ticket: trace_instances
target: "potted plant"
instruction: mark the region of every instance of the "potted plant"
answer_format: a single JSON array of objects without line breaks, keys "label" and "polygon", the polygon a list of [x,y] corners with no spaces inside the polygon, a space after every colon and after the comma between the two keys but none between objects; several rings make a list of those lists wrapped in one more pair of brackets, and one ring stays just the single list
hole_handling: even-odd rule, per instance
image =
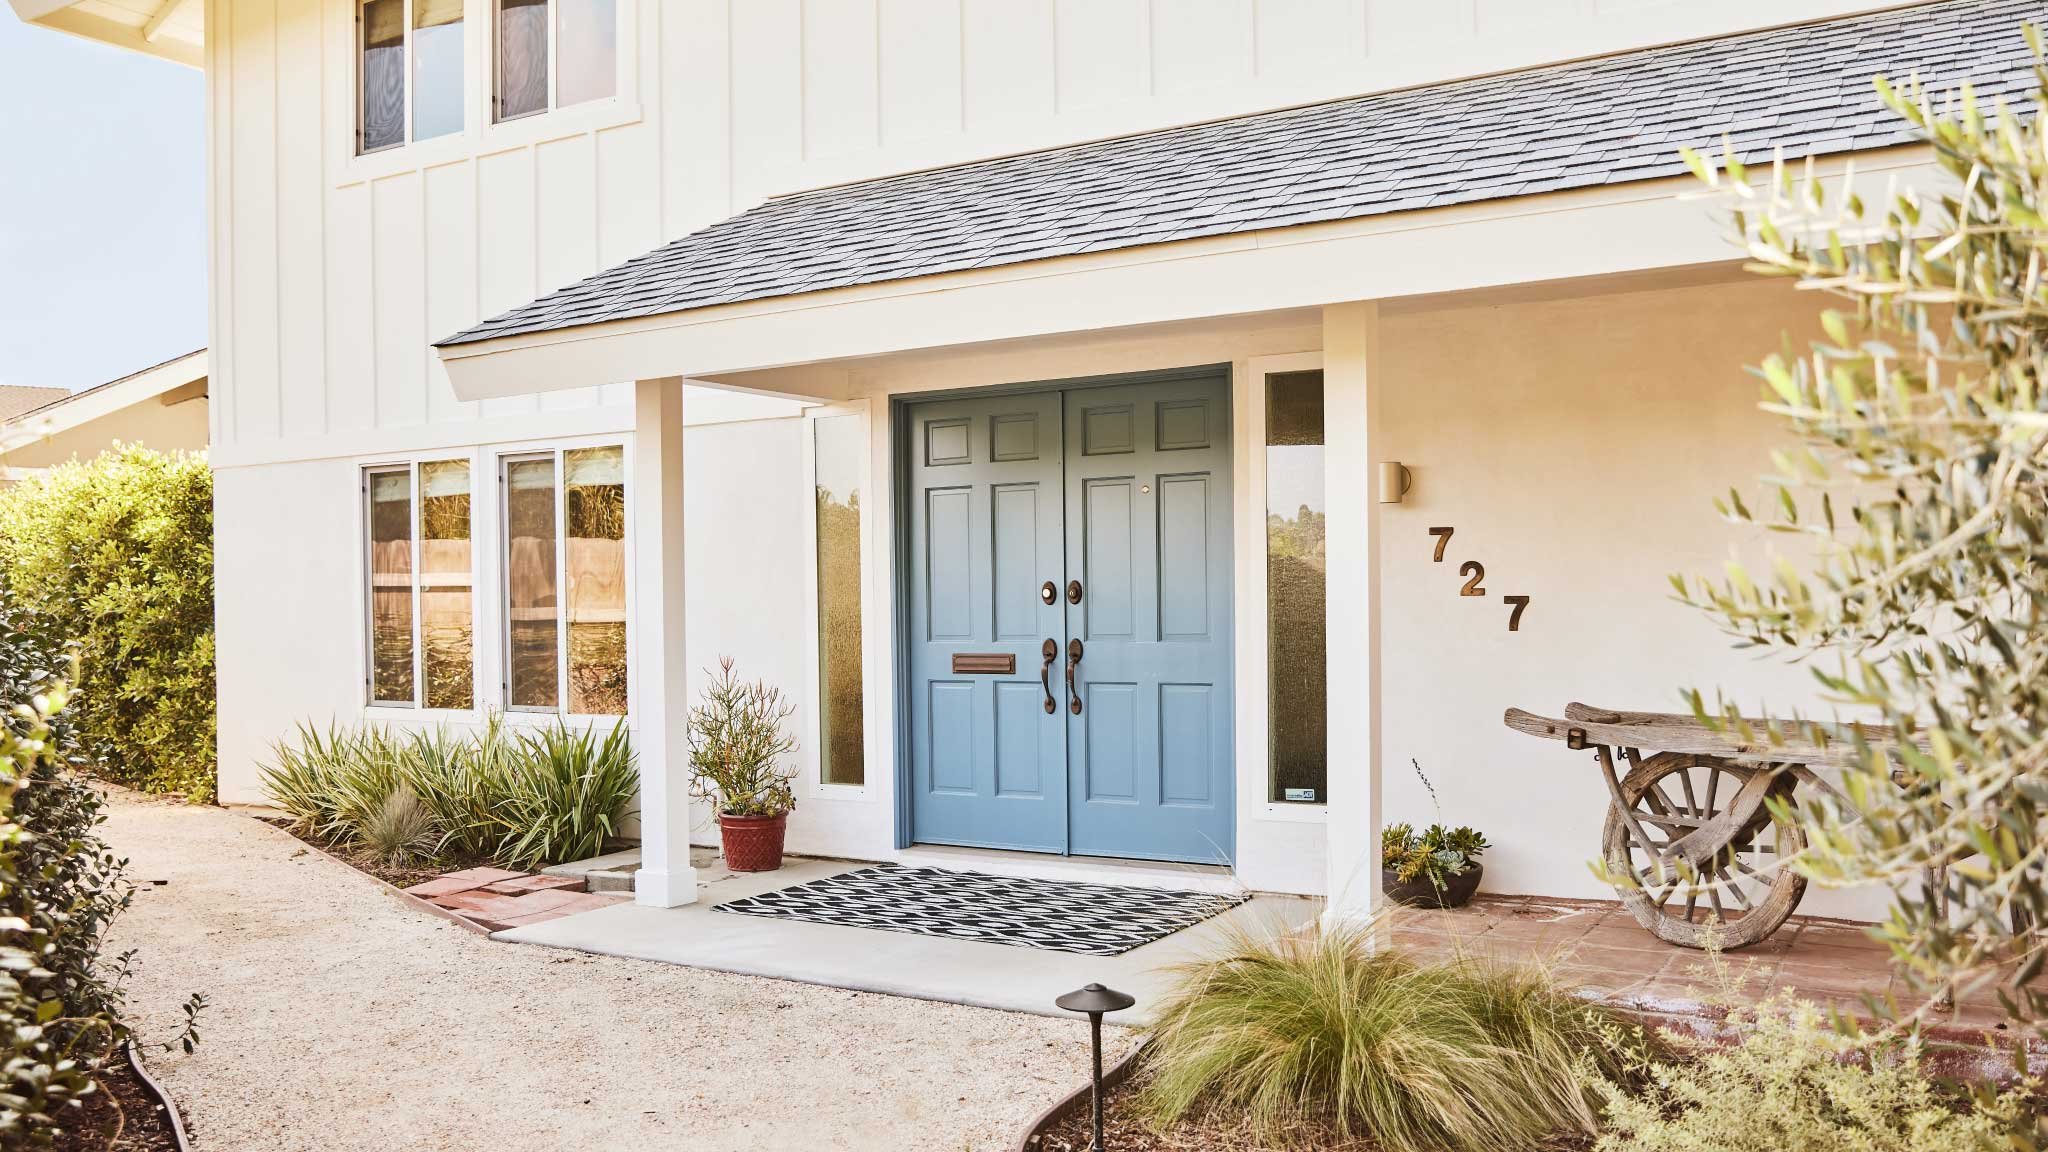
[{"label": "potted plant", "polygon": [[722,848],[728,869],[745,872],[769,871],[781,867],[788,812],[796,806],[790,783],[797,770],[782,762],[797,746],[784,723],[795,711],[778,690],[761,681],[743,682],[736,676],[734,659],[725,657],[703,692],[703,702],[691,710],[688,726],[692,796],[713,803],[720,824]]},{"label": "potted plant", "polygon": [[[1382,832],[1382,890],[1389,899],[1410,907],[1452,908],[1464,905],[1476,891],[1484,871],[1479,858],[1489,845],[1483,834],[1467,826],[1448,829],[1438,821],[1418,835],[1409,823],[1388,825]],[[1434,807],[1437,793],[1417,762],[1410,762],[1430,793]]]}]

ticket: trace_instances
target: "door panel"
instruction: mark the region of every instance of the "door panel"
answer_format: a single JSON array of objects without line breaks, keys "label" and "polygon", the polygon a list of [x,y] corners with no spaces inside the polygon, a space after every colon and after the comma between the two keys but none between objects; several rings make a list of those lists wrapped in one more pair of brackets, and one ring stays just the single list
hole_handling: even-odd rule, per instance
[{"label": "door panel", "polygon": [[[907,411],[910,724],[913,839],[928,842],[1191,861],[1228,861],[1231,852],[1229,406],[1228,378],[1215,376],[918,404]],[[955,673],[951,660],[959,654],[1012,656],[1013,674]],[[1053,710],[1039,677],[1046,642],[1058,652],[1050,676]],[[1084,645],[1070,684],[1066,675],[1070,638]],[[1081,603],[1067,603],[1067,581],[1082,581]],[[1049,580],[1057,592],[1049,606],[1040,592]]]},{"label": "door panel", "polygon": [[[1064,586],[1061,409],[1057,392],[919,404],[910,409],[908,528],[912,631],[909,650],[913,837],[920,841],[1063,852],[1066,847],[1065,708],[1046,712],[1040,679],[1041,645],[1049,639],[1062,648],[1066,640],[1061,602],[1045,605],[1038,592],[1046,580]],[[953,673],[953,656],[967,654],[1013,657],[1014,673]]]},{"label": "door panel", "polygon": [[1068,608],[1068,630],[1085,645],[1076,677],[1086,707],[1069,722],[1070,773],[1081,783],[1070,791],[1070,853],[1211,862],[1230,860],[1234,837],[1230,726],[1230,653],[1229,392],[1227,378],[1220,376],[1076,390],[1067,394],[1069,443],[1066,471],[1068,552],[1084,588],[1082,603]]}]

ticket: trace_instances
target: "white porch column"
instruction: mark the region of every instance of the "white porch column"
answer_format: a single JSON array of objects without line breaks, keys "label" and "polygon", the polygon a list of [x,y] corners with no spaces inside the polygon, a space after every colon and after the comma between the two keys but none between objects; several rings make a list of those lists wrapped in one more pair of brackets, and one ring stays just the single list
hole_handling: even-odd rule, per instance
[{"label": "white porch column", "polygon": [[632,626],[636,657],[631,702],[641,784],[640,803],[642,866],[635,879],[635,902],[657,908],[691,904],[697,897],[696,874],[690,863],[686,719],[688,707],[685,632],[683,397],[681,378],[639,380],[636,385],[633,471],[628,491],[632,509],[634,602]]},{"label": "white porch column", "polygon": [[1377,912],[1381,898],[1377,850],[1381,820],[1381,768],[1379,750],[1379,659],[1377,506],[1375,489],[1374,404],[1379,358],[1379,314],[1376,302],[1330,305],[1323,308],[1328,785],[1326,838],[1328,899],[1325,923],[1361,922]]}]

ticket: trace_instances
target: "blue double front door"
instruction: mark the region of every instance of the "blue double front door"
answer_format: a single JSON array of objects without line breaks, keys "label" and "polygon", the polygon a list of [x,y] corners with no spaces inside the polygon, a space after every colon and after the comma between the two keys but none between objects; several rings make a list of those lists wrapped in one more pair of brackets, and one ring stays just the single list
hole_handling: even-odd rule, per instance
[{"label": "blue double front door", "polygon": [[1222,369],[1197,373],[917,404],[908,409],[907,625],[913,840],[1059,853],[1227,863],[1233,844],[1230,657],[1231,593],[1229,383]]}]

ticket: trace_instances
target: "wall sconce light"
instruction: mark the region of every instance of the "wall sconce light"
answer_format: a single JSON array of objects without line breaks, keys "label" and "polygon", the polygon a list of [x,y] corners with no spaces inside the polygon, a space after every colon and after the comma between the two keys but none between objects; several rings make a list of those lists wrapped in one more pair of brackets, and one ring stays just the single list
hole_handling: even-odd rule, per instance
[{"label": "wall sconce light", "polygon": [[1412,472],[1403,464],[1396,461],[1384,461],[1379,464],[1378,502],[1386,504],[1400,504],[1412,486]]}]

